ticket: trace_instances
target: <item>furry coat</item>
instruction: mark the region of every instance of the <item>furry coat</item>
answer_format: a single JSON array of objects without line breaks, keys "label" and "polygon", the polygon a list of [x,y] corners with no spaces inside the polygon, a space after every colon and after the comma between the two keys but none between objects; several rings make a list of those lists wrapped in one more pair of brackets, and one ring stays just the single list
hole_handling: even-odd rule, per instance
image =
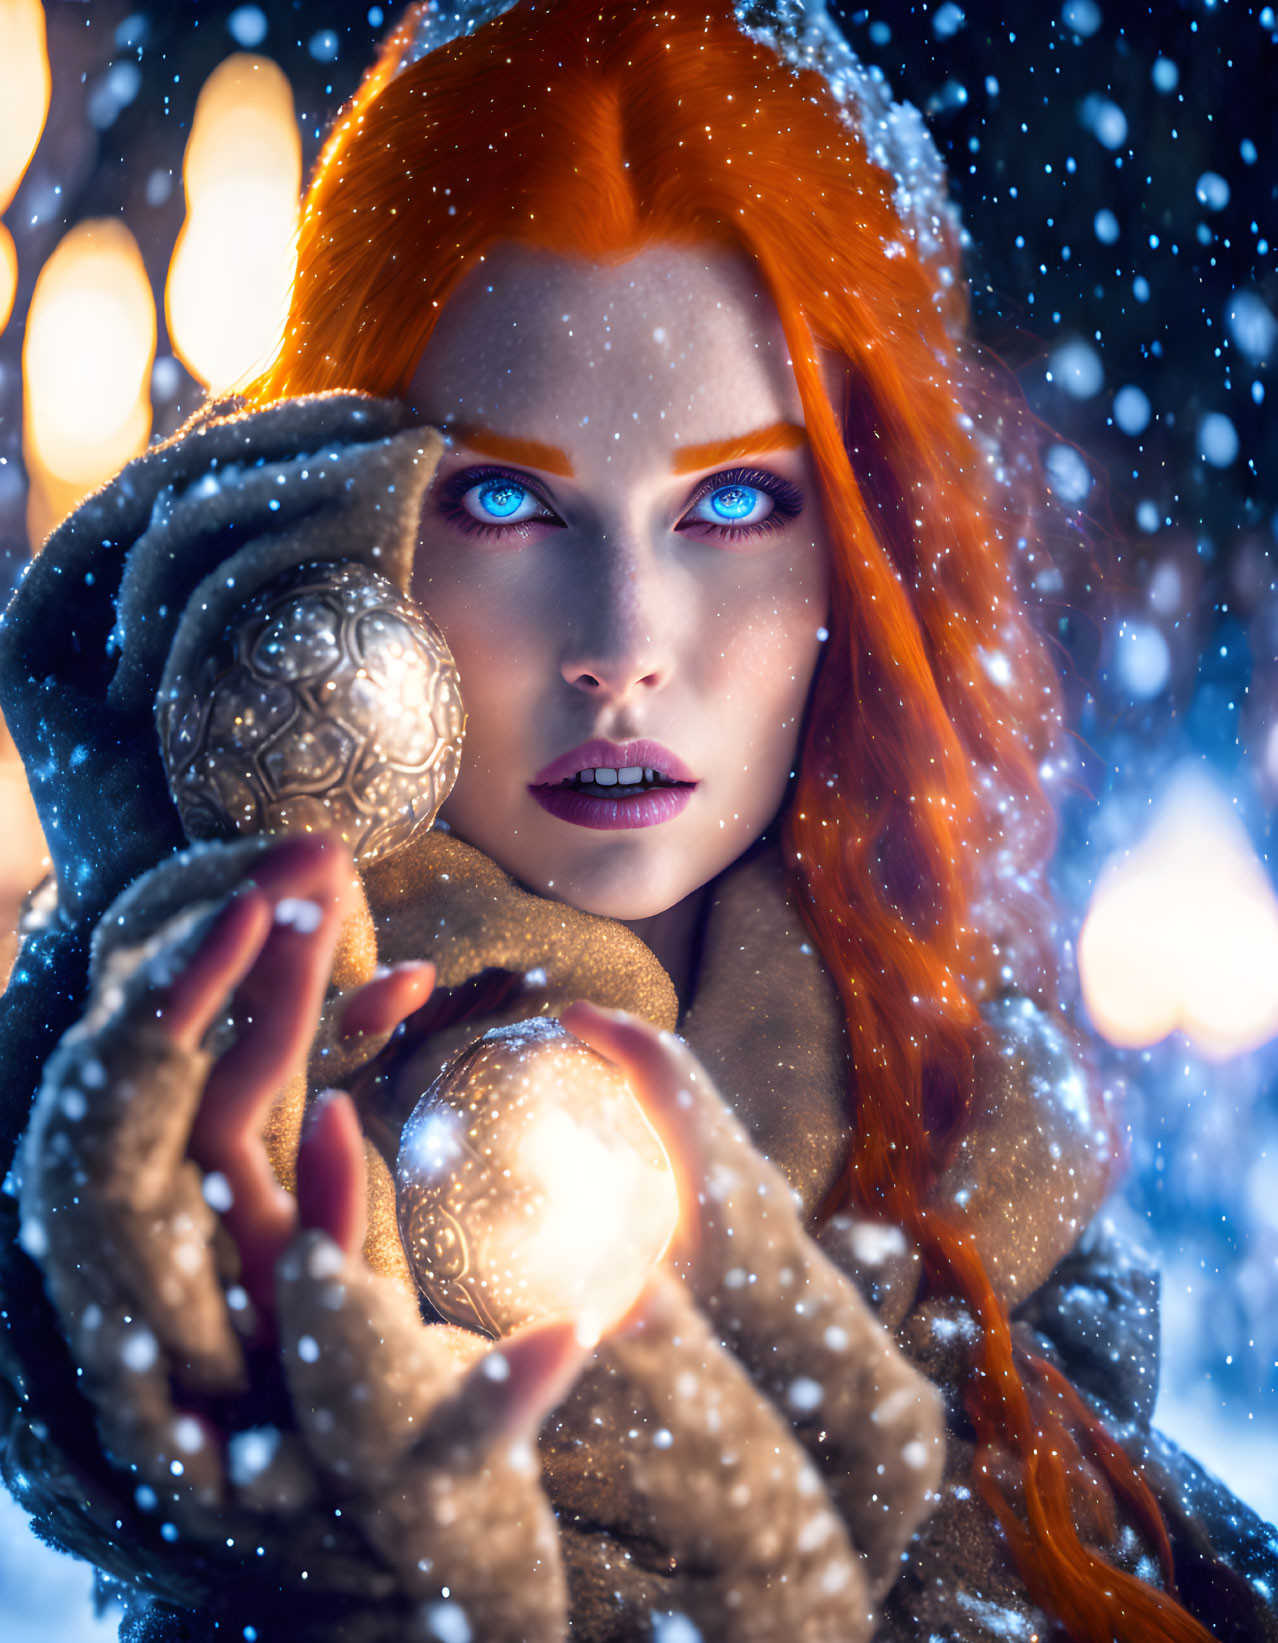
[{"label": "furry coat", "polygon": [[[0,703],[25,761],[55,863],[56,881],[36,904],[0,1015],[0,1140],[7,1169],[58,1041],[93,997],[138,971],[158,933],[226,893],[254,846],[209,846],[186,854],[154,737],[154,701],[173,649],[217,633],[232,608],[291,563],[360,557],[406,588],[420,502],[437,458],[438,435],[410,426],[398,405],[341,393],[277,406],[251,416],[214,406],[83,504],[34,561],[0,628]],[[370,1177],[369,1267],[407,1295],[413,1287],[396,1227],[390,1166],[406,1100],[455,1052],[492,1024],[556,1012],[577,996],[628,1009],[685,1037],[748,1132],[811,1217],[840,1169],[847,1123],[846,1058],[836,994],[804,932],[777,850],[765,841],[714,884],[695,989],[682,1016],[670,982],[646,946],[623,926],[542,900],[448,833],[434,830],[363,871],[363,903],[344,933],[333,985],[354,986],[380,963],[433,958],[440,990],[413,1031],[411,1053],[377,1044],[343,1052],[321,1028],[308,1073],[280,1094],[269,1140],[277,1175],[287,1184],[308,1094],[339,1081],[362,1092]],[[1101,1213],[1115,1164],[1073,1036],[1029,1001],[1010,995],[986,1009],[972,1124],[937,1192],[963,1202],[1020,1344],[1058,1365],[1142,1467],[1167,1517],[1181,1598],[1222,1638],[1278,1640],[1278,1552],[1272,1531],[1149,1426],[1157,1380],[1157,1283],[1145,1258],[1125,1245]],[[387,1637],[376,1547],[347,1526],[311,1555],[341,1571],[315,1600],[292,1579],[302,1556],[284,1506],[263,1534],[263,1564],[234,1590],[215,1538],[168,1537],[111,1458],[111,1441],[76,1382],[84,1343],[67,1343],[39,1267],[19,1241],[16,1200],[0,1196],[0,1448],[5,1478],[45,1537],[94,1561],[126,1603],[127,1638],[212,1638],[252,1618],[261,1637]],[[838,1216],[820,1231],[820,1251],[864,1296],[863,1350],[876,1367],[875,1397],[899,1387],[907,1425],[865,1436],[862,1459],[896,1506],[890,1531],[856,1523],[883,1639],[988,1639],[1049,1634],[1012,1569],[1001,1532],[968,1485],[974,1439],[957,1388],[974,1333],[969,1317],[922,1289],[917,1255],[894,1230]],[[657,1419],[606,1355],[590,1369],[543,1431],[541,1458],[571,1590],[573,1637],[640,1638],[668,1601],[672,1559],[615,1480],[627,1474],[626,1438]],[[918,1413],[912,1363],[945,1397],[948,1435],[938,1498],[901,1458]],[[1124,1524],[1100,1548],[1116,1562],[1156,1580],[1150,1548]]]}]

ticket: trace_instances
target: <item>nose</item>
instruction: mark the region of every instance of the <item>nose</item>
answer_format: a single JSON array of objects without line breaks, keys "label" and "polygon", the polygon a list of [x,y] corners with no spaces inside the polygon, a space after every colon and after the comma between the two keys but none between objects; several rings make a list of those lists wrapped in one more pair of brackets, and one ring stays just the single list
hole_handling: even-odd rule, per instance
[{"label": "nose", "polygon": [[573,689],[618,702],[663,687],[672,672],[671,598],[654,555],[635,540],[620,534],[598,539],[578,566],[567,610],[569,629],[561,660],[561,675]]}]

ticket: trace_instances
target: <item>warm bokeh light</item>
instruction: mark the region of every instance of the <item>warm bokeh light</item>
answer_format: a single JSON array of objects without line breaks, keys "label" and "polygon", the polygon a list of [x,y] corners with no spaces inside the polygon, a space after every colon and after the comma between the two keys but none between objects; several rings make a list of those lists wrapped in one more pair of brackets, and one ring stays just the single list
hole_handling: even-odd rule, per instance
[{"label": "warm bokeh light", "polygon": [[1096,1027],[1113,1043],[1128,1047],[1147,1047],[1179,1028],[1204,1055],[1220,1060],[1256,1048],[1278,1032],[1278,899],[1236,813],[1216,788],[1195,770],[1178,774],[1162,800],[1147,836],[1135,850],[1106,869],[1097,887],[1079,938],[1078,956],[1084,999]]},{"label": "warm bokeh light", "polygon": [[116,219],[96,219],[79,224],[64,237],[41,270],[32,299],[23,348],[24,408],[24,453],[31,485],[27,526],[35,547],[82,496],[107,480],[146,445],[151,426],[150,379],[156,344],[156,314],[151,286],[134,236]]},{"label": "warm bokeh light", "polygon": [[42,133],[49,105],[51,81],[47,51],[44,9],[39,0],[0,0],[0,212],[8,209]]},{"label": "warm bokeh light", "polygon": [[203,84],[183,164],[188,213],[173,253],[166,291],[166,316],[175,352],[197,379],[218,395],[264,367],[278,350],[296,266],[296,238],[301,180],[301,147],[289,80],[270,59],[238,53],[223,61]]},{"label": "warm bokeh light", "polygon": [[17,947],[17,926],[20,910],[28,893],[48,871],[49,861],[42,833],[23,768],[4,722],[0,718],[0,822],[4,830],[4,848],[0,852],[0,988],[6,983]]},{"label": "warm bokeh light", "polygon": [[0,333],[4,330],[10,316],[16,292],[18,268],[16,250],[12,237],[7,228],[0,222]]}]

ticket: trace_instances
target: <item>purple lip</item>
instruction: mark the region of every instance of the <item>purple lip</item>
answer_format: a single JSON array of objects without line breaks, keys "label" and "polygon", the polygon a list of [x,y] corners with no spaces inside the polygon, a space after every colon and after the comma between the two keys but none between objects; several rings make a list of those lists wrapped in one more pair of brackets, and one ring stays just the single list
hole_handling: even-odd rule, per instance
[{"label": "purple lip", "polygon": [[565,786],[529,785],[528,792],[550,814],[572,824],[594,829],[609,830],[650,827],[672,819],[681,813],[691,798],[696,786],[690,785],[653,789],[629,797],[599,798]]}]

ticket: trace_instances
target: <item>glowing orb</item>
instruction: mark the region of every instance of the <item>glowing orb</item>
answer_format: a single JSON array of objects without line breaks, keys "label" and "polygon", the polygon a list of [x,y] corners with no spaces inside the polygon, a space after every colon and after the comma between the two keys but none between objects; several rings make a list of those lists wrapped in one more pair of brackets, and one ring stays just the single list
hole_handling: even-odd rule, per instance
[{"label": "glowing orb", "polygon": [[581,1334],[595,1337],[627,1312],[671,1239],[678,1216],[677,1186],[666,1153],[621,1072],[551,1019],[539,1018],[489,1032],[447,1068],[424,1095],[403,1131],[397,1167],[398,1212],[402,1240],[421,1289],[440,1314],[450,1321],[499,1337],[536,1318],[577,1316]]}]

